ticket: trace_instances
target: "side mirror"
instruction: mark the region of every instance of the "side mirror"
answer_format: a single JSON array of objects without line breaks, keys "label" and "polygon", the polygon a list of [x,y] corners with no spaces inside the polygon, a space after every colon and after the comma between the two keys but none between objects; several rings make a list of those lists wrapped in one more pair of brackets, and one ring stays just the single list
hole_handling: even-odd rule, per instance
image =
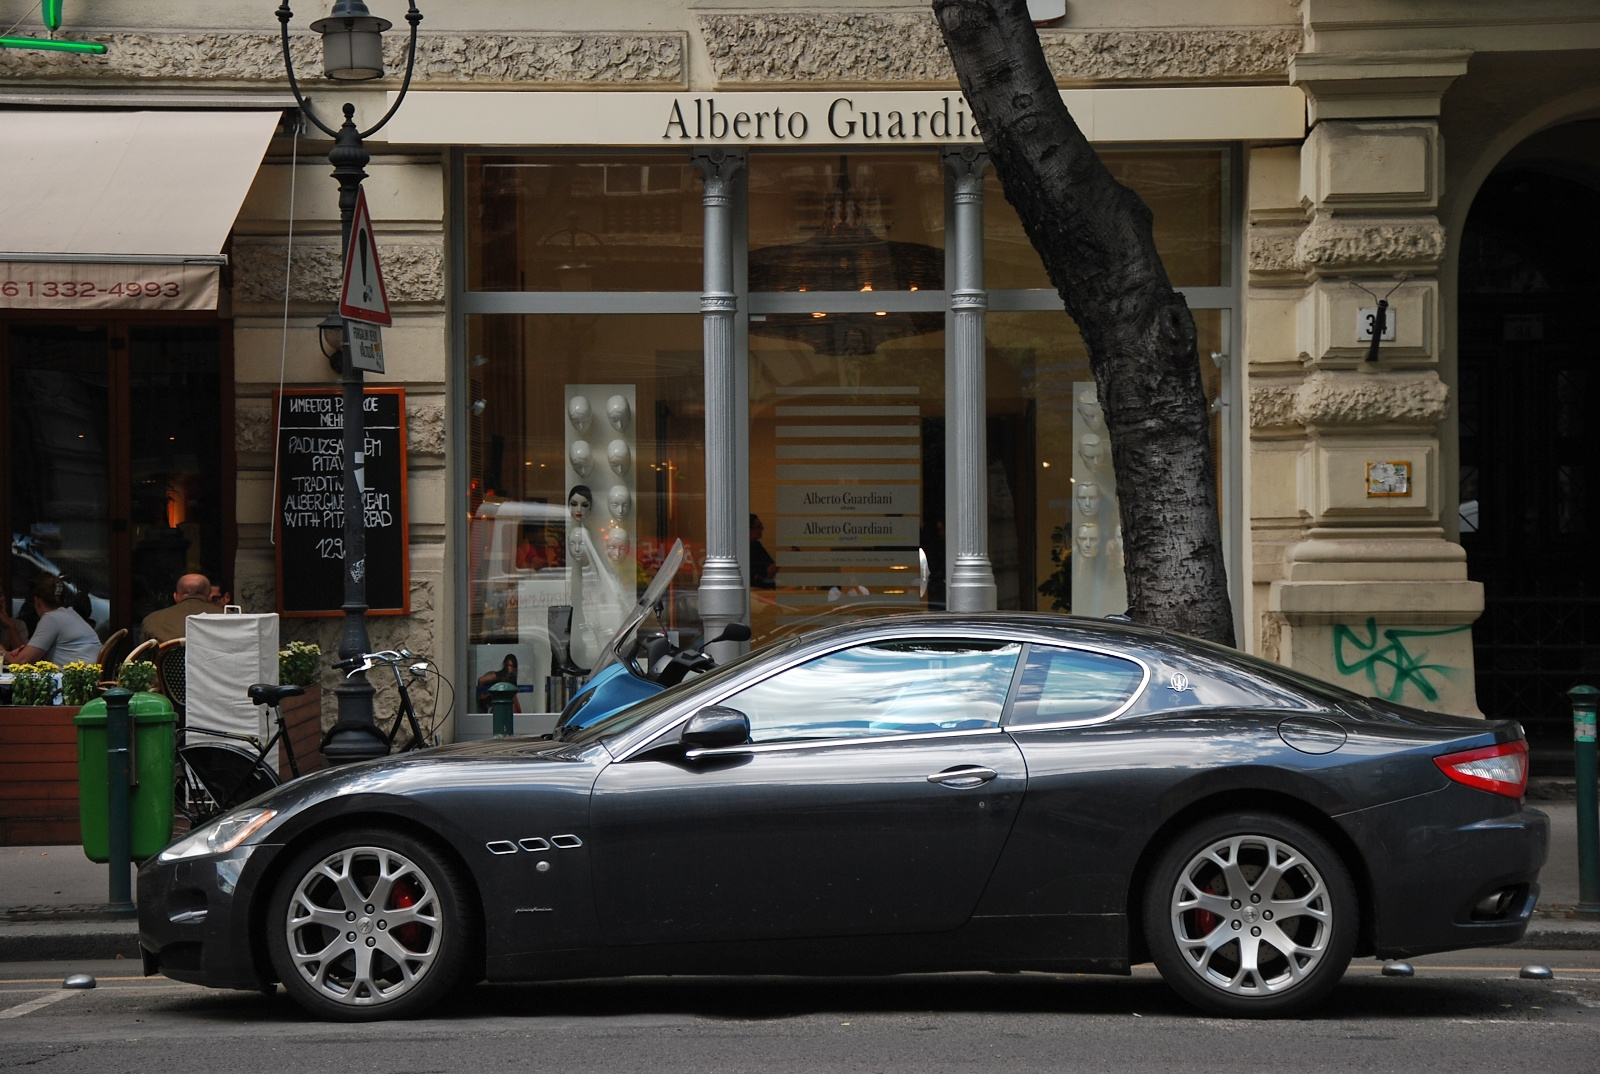
[{"label": "side mirror", "polygon": [[740,622],[735,622],[727,625],[717,637],[704,643],[706,645],[715,644],[723,642],[741,642],[750,640],[752,634],[749,626]]},{"label": "side mirror", "polygon": [[708,706],[695,713],[685,725],[681,735],[681,743],[686,750],[700,750],[715,749],[748,744],[750,740],[750,725],[748,717],[740,710],[719,706]]}]

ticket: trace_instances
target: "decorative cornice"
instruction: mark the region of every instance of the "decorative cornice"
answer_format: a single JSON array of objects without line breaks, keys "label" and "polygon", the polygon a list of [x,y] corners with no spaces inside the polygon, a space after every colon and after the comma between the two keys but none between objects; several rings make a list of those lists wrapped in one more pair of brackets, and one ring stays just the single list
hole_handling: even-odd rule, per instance
[{"label": "decorative cornice", "polygon": [[[892,10],[867,12],[833,11],[697,13],[718,86],[788,83],[824,84],[903,83],[954,85],[956,75],[931,11]],[[1299,27],[1167,28],[1104,31],[1042,30],[1040,34],[1047,59],[1060,84],[1124,81],[1159,82],[1197,79],[1253,81],[1286,79],[1289,60],[1299,51],[1302,35]]]},{"label": "decorative cornice", "polygon": [[1323,276],[1350,272],[1391,274],[1397,272],[1430,273],[1436,270],[1445,253],[1445,230],[1437,219],[1431,216],[1388,218],[1328,217],[1319,215],[1301,234],[1297,242],[1296,259],[1310,276]]},{"label": "decorative cornice", "polygon": [[[580,85],[612,84],[638,88],[686,88],[686,33],[588,32],[488,33],[424,33],[419,35],[416,80],[425,83]],[[80,36],[109,45],[103,56],[9,50],[0,53],[0,80],[126,81],[228,84],[287,83],[277,33],[183,32],[158,33],[112,32]],[[294,34],[290,40],[296,71],[310,81],[321,68],[320,42],[315,34]],[[386,62],[394,79],[404,72],[405,42],[401,34],[386,40]]]},{"label": "decorative cornice", "polygon": [[[388,297],[394,304],[443,302],[444,295],[443,252],[440,244],[377,244]],[[283,302],[285,242],[236,242],[233,251],[233,300],[236,305],[279,305]],[[338,246],[326,243],[307,243],[295,245],[290,273],[290,301],[297,303],[330,303],[337,299],[342,270]]]}]

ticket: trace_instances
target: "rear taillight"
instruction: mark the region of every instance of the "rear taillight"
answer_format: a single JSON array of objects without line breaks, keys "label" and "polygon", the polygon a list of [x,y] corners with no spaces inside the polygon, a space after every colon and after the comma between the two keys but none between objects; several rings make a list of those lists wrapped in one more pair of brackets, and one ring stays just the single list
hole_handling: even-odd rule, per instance
[{"label": "rear taillight", "polygon": [[1435,764],[1452,780],[1468,786],[1513,798],[1524,797],[1528,777],[1527,744],[1519,740],[1482,748],[1435,757]]}]

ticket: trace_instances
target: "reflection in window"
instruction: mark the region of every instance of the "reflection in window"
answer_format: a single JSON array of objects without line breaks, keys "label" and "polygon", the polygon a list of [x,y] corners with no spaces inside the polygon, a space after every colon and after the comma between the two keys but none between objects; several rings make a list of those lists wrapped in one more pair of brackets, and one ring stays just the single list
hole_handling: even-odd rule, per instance
[{"label": "reflection in window", "polygon": [[914,641],[865,645],[830,654],[784,672],[735,694],[723,703],[749,716],[753,743],[832,739],[989,728],[997,726],[1020,650],[1020,645],[949,641]]},{"label": "reflection in window", "polygon": [[702,232],[701,183],[685,156],[570,157],[474,155],[465,160],[468,202],[467,289],[473,291],[555,291],[700,290],[702,285]]},{"label": "reflection in window", "polygon": [[[1227,217],[1224,192],[1226,150],[1191,150],[1124,150],[1100,152],[1101,158],[1118,181],[1134,190],[1152,210],[1155,242],[1173,287],[1225,286],[1228,276]],[[1054,289],[997,177],[991,171],[985,181],[985,275],[989,289]]]},{"label": "reflection in window", "polygon": [[1138,690],[1144,671],[1134,662],[1099,653],[1034,646],[1031,650],[1008,726],[1085,721],[1104,717],[1116,711]]},{"label": "reflection in window", "polygon": [[704,453],[702,325],[695,315],[475,315],[467,318],[469,636],[477,711],[486,711],[488,689],[498,680],[519,685],[522,712],[559,711],[559,697],[547,691],[547,679],[591,668],[676,540],[683,539],[691,553],[668,597],[664,626],[692,634],[698,629],[696,565],[704,560]]}]

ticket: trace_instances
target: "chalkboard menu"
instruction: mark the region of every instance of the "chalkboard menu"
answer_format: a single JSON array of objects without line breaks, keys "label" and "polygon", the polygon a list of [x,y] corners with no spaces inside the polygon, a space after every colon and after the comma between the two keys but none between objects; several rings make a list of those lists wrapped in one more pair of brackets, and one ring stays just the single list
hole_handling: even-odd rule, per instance
[{"label": "chalkboard menu", "polygon": [[[276,400],[278,438],[275,516],[278,612],[282,615],[304,617],[341,615],[343,591],[343,400],[339,389],[283,390]],[[409,549],[406,500],[407,468],[403,388],[366,388],[363,414],[365,438],[363,479],[366,532],[366,580],[369,614],[396,615],[409,613]]]}]

